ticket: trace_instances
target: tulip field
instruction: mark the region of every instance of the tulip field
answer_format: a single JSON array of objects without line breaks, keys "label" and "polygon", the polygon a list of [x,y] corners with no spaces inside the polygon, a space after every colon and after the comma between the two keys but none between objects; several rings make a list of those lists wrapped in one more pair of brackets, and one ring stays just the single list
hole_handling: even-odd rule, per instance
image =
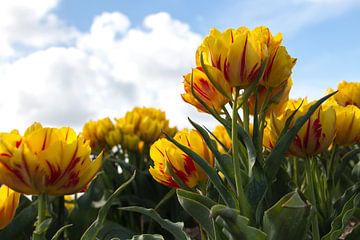
[{"label": "tulip field", "polygon": [[282,34],[273,35],[267,27],[260,26],[253,29],[242,27],[221,31],[212,28],[197,49],[193,69],[183,75],[183,94],[178,97],[219,123],[213,130],[188,116],[192,128],[180,129],[172,124],[160,108],[136,107],[116,119],[106,118],[86,122],[78,133],[71,127],[53,128],[47,127],[36,121],[23,132],[16,130],[0,133],[0,240],[50,239],[89,240],[101,239],[158,240],[165,239],[188,240],[192,239],[207,240],[313,240],[360,239],[360,82],[341,81],[336,89],[324,89],[325,94],[320,100],[290,99],[289,93],[293,84],[291,74],[296,61],[282,44]]}]

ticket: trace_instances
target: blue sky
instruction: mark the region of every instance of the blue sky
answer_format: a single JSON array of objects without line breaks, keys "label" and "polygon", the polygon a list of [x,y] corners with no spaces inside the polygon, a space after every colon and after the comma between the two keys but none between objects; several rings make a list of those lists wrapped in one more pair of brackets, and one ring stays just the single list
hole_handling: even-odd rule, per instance
[{"label": "blue sky", "polygon": [[267,25],[273,33],[282,32],[285,45],[292,56],[299,59],[293,71],[293,79],[294,85],[291,93],[293,97],[309,96],[311,99],[320,98],[328,87],[336,88],[337,83],[342,80],[359,81],[360,71],[360,64],[358,59],[360,55],[360,0],[246,0],[242,1],[226,0],[221,1],[157,0],[38,0],[28,1],[15,0],[0,2],[0,14],[3,20],[0,25],[0,82],[3,92],[0,98],[1,130],[16,128],[23,129],[32,122],[39,121],[46,125],[57,126],[69,125],[79,129],[85,121],[107,116],[119,117],[134,106],[154,106],[165,110],[173,123],[180,126],[186,126],[186,117],[190,116],[203,123],[212,125],[213,123],[206,115],[197,113],[192,106],[183,103],[179,95],[182,91],[182,76],[191,70],[194,65],[194,53],[201,40],[213,26],[223,30],[230,27]]}]

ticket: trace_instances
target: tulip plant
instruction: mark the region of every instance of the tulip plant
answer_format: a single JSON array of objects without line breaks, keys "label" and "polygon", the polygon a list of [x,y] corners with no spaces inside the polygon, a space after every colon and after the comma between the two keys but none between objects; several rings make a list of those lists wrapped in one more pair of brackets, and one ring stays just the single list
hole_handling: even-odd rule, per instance
[{"label": "tulip plant", "polygon": [[22,134],[15,130],[0,135],[0,239],[79,239],[83,240],[108,239],[137,239],[266,240],[309,240],[360,239],[360,83],[341,81],[336,92],[328,88],[327,95],[317,101],[288,99],[292,84],[291,73],[297,59],[290,56],[282,43],[282,34],[273,35],[267,27],[241,28],[222,31],[213,28],[195,52],[195,67],[184,76],[183,100],[214,119],[220,124],[212,131],[188,118],[193,128],[178,130],[170,125],[163,111],[152,108],[136,108],[117,119],[106,118],[87,122],[79,135],[71,128],[47,128],[36,122]]}]

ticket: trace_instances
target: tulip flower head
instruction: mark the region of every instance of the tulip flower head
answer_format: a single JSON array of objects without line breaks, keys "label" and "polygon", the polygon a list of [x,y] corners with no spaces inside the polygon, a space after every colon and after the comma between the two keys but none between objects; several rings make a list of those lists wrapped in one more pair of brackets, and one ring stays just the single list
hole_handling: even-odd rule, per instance
[{"label": "tulip flower head", "polygon": [[[149,172],[157,182],[170,187],[181,187],[172,176],[171,172],[177,176],[187,187],[192,188],[202,182],[207,181],[207,176],[199,166],[186,154],[165,138],[163,138],[156,141],[150,148],[150,154],[151,158],[154,162],[154,165],[150,167]],[[195,152],[205,160],[212,166],[214,165],[214,157],[199,133],[194,130],[189,130],[185,129],[177,133],[174,138],[177,141],[181,144],[189,148]]]},{"label": "tulip flower head", "polygon": [[12,220],[14,216],[19,203],[20,196],[21,194],[14,191],[5,185],[1,185],[0,190],[0,229],[2,229],[6,227]]},{"label": "tulip flower head", "polygon": [[[184,85],[185,93],[181,95],[184,101],[189,103],[193,105],[201,112],[207,112],[207,109],[193,96],[191,88],[192,83],[194,93],[211,109],[215,110],[216,112],[220,113],[225,104],[229,102],[229,99],[220,93],[213,85],[204,71],[201,67],[196,67],[198,68],[193,69],[192,73],[189,73],[184,76]],[[208,69],[211,70],[211,74],[215,81],[219,83],[221,88],[226,91],[229,96],[231,95],[231,89],[230,87],[224,78],[223,74],[217,69],[208,65]]]},{"label": "tulip flower head", "polygon": [[74,130],[68,127],[60,128],[43,128],[40,123],[35,123],[26,130],[23,136],[16,132],[3,133],[0,139],[0,181],[18,192],[31,195],[39,195],[43,193],[51,195],[61,195],[72,194],[78,192],[88,184],[95,176],[101,167],[102,159],[101,153],[93,162],[90,157],[91,149],[89,141],[84,139],[81,135],[77,136]]},{"label": "tulip flower head", "polygon": [[[335,136],[336,116],[333,108],[323,108],[321,105],[311,116],[298,132],[289,149],[289,154],[299,157],[305,157],[317,154],[327,149],[332,142]],[[270,126],[270,140],[266,140],[267,144],[266,145],[274,146],[275,143],[285,125],[287,119],[301,104],[302,100],[301,99],[297,101],[291,100],[288,101],[284,114],[277,116],[274,114],[271,115]],[[299,109],[296,113],[289,127],[293,125],[297,118],[304,115],[315,102],[307,103],[306,98]]]},{"label": "tulip flower head", "polygon": [[335,94],[334,97],[337,103],[342,106],[353,105],[354,105],[359,108],[360,108],[360,83],[358,82],[349,82],[343,81],[338,84],[338,93]]},{"label": "tulip flower head", "polygon": [[102,150],[105,146],[109,146],[110,148],[120,143],[121,139],[121,134],[119,130],[115,128],[115,127],[109,117],[95,121],[90,121],[86,123],[83,127],[83,134],[85,139],[90,140],[91,148],[96,149]]},{"label": "tulip flower head", "polygon": [[142,108],[136,107],[131,111],[127,112],[124,117],[116,120],[116,127],[119,128],[123,136],[122,144],[126,149],[133,150],[137,149],[140,141],[144,141],[146,143],[152,143],[161,137],[162,137],[162,130],[173,136],[177,130],[176,127],[169,127],[169,121],[166,117],[166,113],[158,109],[152,108]]}]

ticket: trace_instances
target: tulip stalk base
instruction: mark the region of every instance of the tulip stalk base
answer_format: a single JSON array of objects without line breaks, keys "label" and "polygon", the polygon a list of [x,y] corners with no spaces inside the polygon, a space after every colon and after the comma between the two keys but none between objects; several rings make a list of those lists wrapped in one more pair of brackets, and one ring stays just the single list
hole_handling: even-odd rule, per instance
[{"label": "tulip stalk base", "polygon": [[46,220],[47,207],[48,201],[47,202],[48,197],[47,194],[43,193],[44,194],[40,194],[37,201],[38,201],[38,217],[37,219],[35,231],[33,233],[33,240],[45,240],[46,238],[46,233],[48,226],[49,225],[45,222]]},{"label": "tulip stalk base", "polygon": [[306,160],[305,158],[305,163],[306,175],[309,189],[310,195],[310,199],[312,206],[314,209],[314,215],[312,218],[312,232],[313,240],[320,240],[320,238],[319,227],[317,214],[316,199],[314,187],[313,174],[311,166],[312,162],[310,162],[314,159],[308,158]]}]

